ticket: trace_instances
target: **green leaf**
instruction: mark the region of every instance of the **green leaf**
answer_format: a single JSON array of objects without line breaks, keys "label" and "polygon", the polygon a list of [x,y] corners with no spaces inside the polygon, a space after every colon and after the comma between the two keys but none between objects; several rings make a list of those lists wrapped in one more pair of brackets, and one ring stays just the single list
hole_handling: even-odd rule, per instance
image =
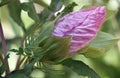
[{"label": "green leaf", "polygon": [[5,57],[4,62],[1,66],[0,69],[0,75],[1,75],[6,71],[8,63],[7,65],[7,63],[8,57],[9,59],[9,54]]},{"label": "green leaf", "polygon": [[[48,9],[48,7],[46,8],[39,14],[38,14],[41,22],[45,22],[45,21],[49,19],[47,18],[51,19],[50,14],[53,12],[49,10],[51,9]],[[53,16],[53,15],[52,14],[52,16]]]},{"label": "green leaf", "polygon": [[19,50],[15,49],[11,49],[10,51],[14,52],[18,55],[24,55],[24,49],[20,47]]},{"label": "green leaf", "polygon": [[55,12],[60,10],[61,9],[63,5],[62,0],[51,0],[51,2],[50,7],[49,7],[51,11]]},{"label": "green leaf", "polygon": [[20,51],[16,49],[12,49],[10,51],[14,52],[18,52]]},{"label": "green leaf", "polygon": [[20,78],[30,78],[26,75],[24,75],[26,74],[21,71],[17,70],[12,72],[5,78],[17,78],[15,77]]},{"label": "green leaf", "polygon": [[78,74],[78,75],[87,76],[90,78],[100,78],[100,76],[92,69],[87,65],[81,61],[80,61],[69,59],[66,60],[61,63],[65,66],[66,66]]},{"label": "green leaf", "polygon": [[68,14],[68,13],[73,11],[74,7],[78,5],[74,2],[66,6],[62,12],[63,12],[63,15],[62,16],[66,15],[64,14]]},{"label": "green leaf", "polygon": [[117,44],[117,43],[119,39],[114,37],[114,36],[111,35],[107,33],[101,32],[99,32],[96,38],[92,40],[88,46],[87,45],[86,50],[83,51],[85,52],[81,52],[87,57],[96,57],[100,56],[105,53],[105,52],[109,50],[116,44]]},{"label": "green leaf", "polygon": [[42,25],[41,31],[39,35],[37,38],[35,38],[37,39],[32,42],[33,43],[32,46],[38,45],[39,43],[40,42],[46,38],[51,35],[52,29],[53,31],[55,21],[49,21],[47,22]]},{"label": "green leaf", "polygon": [[9,0],[1,0],[0,3],[0,7],[5,5],[9,3],[11,1]]},{"label": "green leaf", "polygon": [[37,38],[35,38],[37,39],[32,42],[33,43],[32,46],[38,45],[40,42],[46,38],[49,38],[47,37],[51,36],[51,34],[54,28],[54,25],[57,20],[62,14],[60,14],[60,15],[56,17],[57,18],[52,21],[45,22],[41,27],[41,31]]},{"label": "green leaf", "polygon": [[55,14],[54,16],[55,12],[56,12],[60,10],[62,8],[63,4],[62,0],[52,0],[50,6],[49,6],[45,8],[44,9],[39,15],[39,17],[41,21],[41,22],[45,22],[46,21],[55,19]]},{"label": "green leaf", "polygon": [[73,2],[75,1],[71,0],[62,0],[62,1],[64,4],[66,6],[72,3]]},{"label": "green leaf", "polygon": [[21,9],[22,11],[21,7],[21,3],[17,0],[13,1],[14,2],[11,1],[8,5],[8,7],[9,13],[12,18],[18,25],[22,27],[24,31],[26,31],[25,28],[24,24],[21,18]]},{"label": "green leaf", "polygon": [[39,22],[39,18],[36,12],[35,8],[33,4],[33,2],[25,2],[27,3],[22,3],[21,6],[22,9],[28,12],[28,16],[31,17],[37,24]]}]

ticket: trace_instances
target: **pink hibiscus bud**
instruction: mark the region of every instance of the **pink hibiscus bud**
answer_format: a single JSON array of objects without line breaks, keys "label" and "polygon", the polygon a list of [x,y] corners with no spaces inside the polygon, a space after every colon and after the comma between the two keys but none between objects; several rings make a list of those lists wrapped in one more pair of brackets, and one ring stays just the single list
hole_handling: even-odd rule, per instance
[{"label": "pink hibiscus bud", "polygon": [[87,9],[83,9],[79,11],[75,12],[72,12],[59,19],[55,25],[54,29],[52,33],[53,36],[64,37],[72,36],[71,44],[70,47],[70,51],[68,52],[73,53],[75,53],[76,52],[87,45],[88,43],[96,37],[97,33],[104,21],[105,20],[106,12],[105,6],[97,6],[99,7],[94,7]]}]

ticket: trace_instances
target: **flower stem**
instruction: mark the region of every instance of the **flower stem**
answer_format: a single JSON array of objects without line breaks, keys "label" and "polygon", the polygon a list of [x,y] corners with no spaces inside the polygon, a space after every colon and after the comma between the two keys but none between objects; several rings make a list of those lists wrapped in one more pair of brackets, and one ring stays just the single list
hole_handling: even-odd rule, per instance
[{"label": "flower stem", "polygon": [[[2,25],[1,24],[1,20],[0,23],[0,35],[2,43],[2,45],[4,52],[4,59],[7,55],[7,50],[6,43],[3,32]],[[7,59],[7,67],[6,74],[9,74],[10,72],[8,61]]]}]

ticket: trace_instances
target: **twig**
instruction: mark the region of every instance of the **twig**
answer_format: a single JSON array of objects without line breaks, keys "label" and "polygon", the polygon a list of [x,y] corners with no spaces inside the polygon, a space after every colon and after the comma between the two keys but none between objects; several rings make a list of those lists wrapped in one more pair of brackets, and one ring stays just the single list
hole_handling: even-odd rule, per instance
[{"label": "twig", "polygon": [[[4,49],[4,59],[7,55],[7,51],[6,42],[4,36],[2,27],[1,22],[0,20],[0,35],[2,43],[3,51]],[[10,73],[9,64],[8,63],[8,59],[7,62],[7,66],[6,75]]]},{"label": "twig", "polygon": [[23,65],[24,66],[29,62],[29,58],[27,57]]},{"label": "twig", "polygon": [[19,70],[20,63],[21,59],[21,55],[19,55],[16,66],[15,70]]}]

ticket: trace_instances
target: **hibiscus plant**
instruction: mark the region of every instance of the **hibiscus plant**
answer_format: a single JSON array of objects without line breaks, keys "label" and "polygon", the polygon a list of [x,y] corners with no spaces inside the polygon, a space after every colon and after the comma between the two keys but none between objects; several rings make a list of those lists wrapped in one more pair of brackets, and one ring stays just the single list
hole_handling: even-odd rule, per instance
[{"label": "hibiscus plant", "polygon": [[[0,16],[0,36],[1,40],[2,50],[0,53],[0,78],[36,78],[31,75],[35,70],[39,70],[46,74],[45,75],[50,77],[47,78],[70,78],[70,71],[75,73],[82,77],[89,78],[101,78],[95,71],[95,69],[93,69],[89,66],[84,63],[84,61],[76,60],[73,57],[77,55],[83,55],[88,58],[94,58],[99,57],[102,55],[117,43],[118,39],[111,35],[107,33],[101,31],[102,26],[105,21],[108,20],[108,14],[106,5],[97,5],[85,6],[81,7],[78,11],[73,9],[80,3],[73,2],[75,1],[69,3],[69,0],[51,0],[51,1],[50,5],[46,4],[43,0],[28,0],[25,2],[21,2],[21,0],[0,0],[0,8],[2,12],[1,8],[6,7],[10,17],[19,27],[20,25],[22,32],[23,30],[23,35],[21,39],[19,39],[20,45],[19,43],[18,49],[14,48],[8,50],[6,42],[4,35],[3,30],[2,18]],[[21,11],[25,11],[30,19],[31,19],[35,22],[32,22],[30,26],[26,27],[21,16]],[[15,59],[17,60],[16,67],[15,69],[11,71],[10,68],[9,61],[13,61],[8,59],[12,58],[9,54],[14,53],[19,57]],[[35,8],[35,4],[45,7],[44,8],[40,13],[37,13]],[[42,77],[37,77],[40,78]]]}]

